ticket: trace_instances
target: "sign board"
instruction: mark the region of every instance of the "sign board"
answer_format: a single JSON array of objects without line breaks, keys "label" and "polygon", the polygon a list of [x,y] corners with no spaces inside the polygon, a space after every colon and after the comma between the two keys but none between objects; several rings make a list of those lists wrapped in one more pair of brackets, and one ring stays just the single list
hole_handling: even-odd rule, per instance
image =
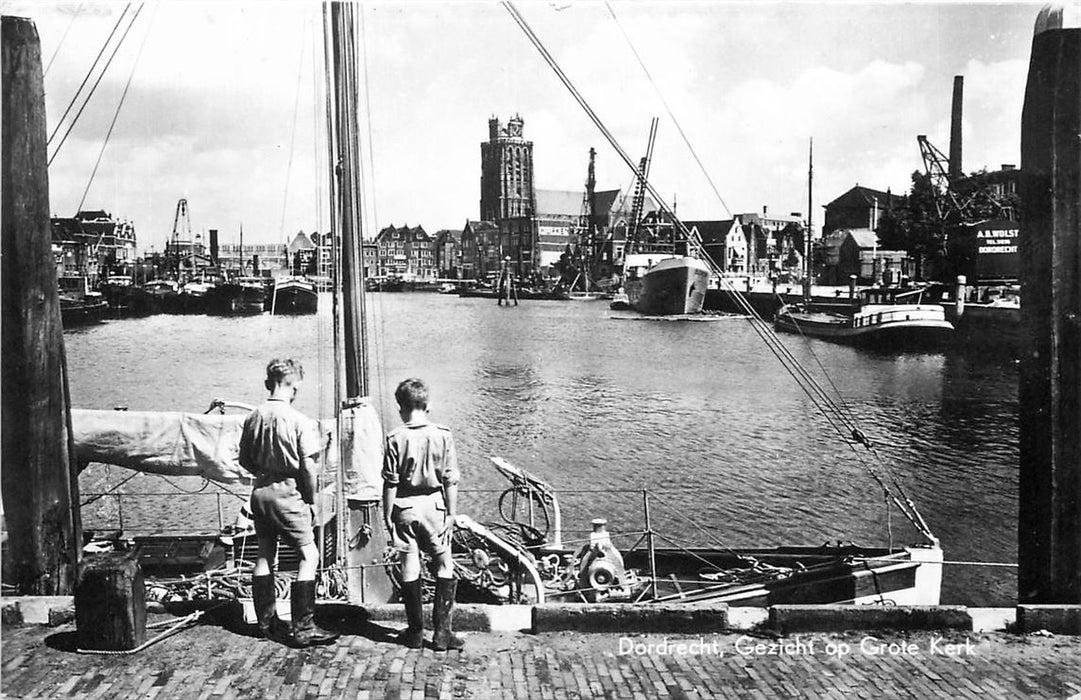
[{"label": "sign board", "polygon": [[1018,250],[1019,234],[1019,222],[1003,220],[990,220],[974,224],[963,225],[951,233],[949,246],[956,273],[966,275],[971,283],[986,281],[1017,280],[1020,273],[1020,259]]}]

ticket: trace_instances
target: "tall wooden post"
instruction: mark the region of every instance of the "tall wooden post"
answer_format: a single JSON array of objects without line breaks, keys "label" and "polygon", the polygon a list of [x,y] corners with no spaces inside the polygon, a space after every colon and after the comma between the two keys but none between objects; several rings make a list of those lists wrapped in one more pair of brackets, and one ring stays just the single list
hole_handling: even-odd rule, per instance
[{"label": "tall wooden post", "polygon": [[1021,201],[1022,314],[1027,345],[1021,359],[1020,414],[1019,603],[1081,604],[1081,228],[1081,29],[1060,29],[1062,17],[1042,12],[1033,44],[1022,118],[1021,149],[1022,166]]},{"label": "tall wooden post", "polygon": [[62,330],[55,267],[52,251],[46,149],[46,128],[40,44],[35,26],[29,19],[2,17],[2,27],[2,299],[2,437],[2,496],[9,535],[8,552],[3,561],[3,578],[24,594],[54,595],[72,593],[76,579],[81,537],[77,478],[72,461]]}]

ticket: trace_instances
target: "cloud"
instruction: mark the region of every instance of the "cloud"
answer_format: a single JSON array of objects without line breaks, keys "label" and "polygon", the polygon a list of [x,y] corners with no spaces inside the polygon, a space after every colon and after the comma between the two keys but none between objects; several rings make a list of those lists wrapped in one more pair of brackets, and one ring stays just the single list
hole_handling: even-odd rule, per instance
[{"label": "cloud", "polygon": [[[923,132],[945,148],[952,74],[966,74],[966,169],[1017,161],[1019,121],[1031,22],[1028,10],[1014,6],[692,3],[614,4],[620,20],[731,210],[806,211],[807,139],[815,137],[816,206],[856,184],[904,191],[912,171],[921,167],[915,136]],[[316,185],[326,179],[322,100],[311,92],[322,83],[322,70],[311,61],[322,54],[318,3],[166,2],[148,6],[139,22],[154,22],[132,86],[87,203],[135,220],[141,240],[160,248],[171,228],[177,198],[188,197],[195,226],[231,231],[244,222],[246,239],[275,241],[326,216]],[[373,142],[369,167],[367,109],[360,114],[373,229],[392,222],[456,228],[478,214],[480,149],[489,116],[521,115],[534,146],[537,186],[573,190],[583,188],[589,146],[597,146],[599,187],[627,187],[632,176],[503,9],[491,3],[387,3],[364,5],[365,31],[362,46],[368,57]],[[544,2],[520,5],[526,18],[635,162],[643,154],[650,118],[661,116],[652,180],[666,198],[678,197],[681,215],[709,219],[725,215],[604,5],[577,3],[558,11]],[[53,210],[70,214],[82,194],[143,33],[137,26],[51,171]],[[57,120],[122,9],[120,5],[90,5],[76,19],[46,80],[48,117]],[[45,57],[51,55],[72,18],[70,4],[37,3],[12,6],[37,20]]]}]

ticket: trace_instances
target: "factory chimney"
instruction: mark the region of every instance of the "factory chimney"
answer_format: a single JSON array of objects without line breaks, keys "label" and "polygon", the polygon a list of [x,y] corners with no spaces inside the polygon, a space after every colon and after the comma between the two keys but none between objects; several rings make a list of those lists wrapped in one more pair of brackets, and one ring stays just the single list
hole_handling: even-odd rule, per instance
[{"label": "factory chimney", "polygon": [[963,96],[963,76],[959,75],[954,77],[951,117],[951,124],[949,150],[949,179],[953,181],[963,176],[962,163],[962,118]]}]

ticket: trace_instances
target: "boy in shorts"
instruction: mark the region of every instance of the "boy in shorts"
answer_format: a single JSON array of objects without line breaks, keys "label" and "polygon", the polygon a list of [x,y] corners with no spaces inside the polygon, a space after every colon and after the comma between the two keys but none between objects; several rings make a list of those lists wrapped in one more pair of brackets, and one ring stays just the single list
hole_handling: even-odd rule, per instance
[{"label": "boy in shorts", "polygon": [[383,497],[384,518],[393,544],[402,556],[402,580],[401,593],[409,625],[399,638],[408,648],[422,648],[424,639],[420,559],[421,550],[431,556],[436,580],[436,589],[432,615],[434,630],[432,645],[438,651],[463,648],[464,640],[454,635],[452,621],[456,590],[451,551],[451,535],[456,512],[458,483],[460,478],[453,438],[449,428],[428,421],[429,389],[423,380],[412,378],[401,382],[394,393],[403,425],[387,435],[382,474],[384,482]]},{"label": "boy in shorts", "polygon": [[[315,576],[318,564],[318,551],[314,540],[312,515],[321,446],[316,424],[291,406],[304,375],[300,363],[292,359],[274,359],[267,365],[265,386],[270,393],[268,400],[252,412],[245,421],[240,442],[239,463],[256,477],[251,498],[251,510],[258,541],[258,556],[252,579],[252,596],[260,629],[266,637],[285,644],[302,647],[333,642],[339,635],[320,629],[314,624]],[[277,617],[274,570],[279,537],[287,541],[299,554],[299,571],[291,590],[292,628]]]}]

